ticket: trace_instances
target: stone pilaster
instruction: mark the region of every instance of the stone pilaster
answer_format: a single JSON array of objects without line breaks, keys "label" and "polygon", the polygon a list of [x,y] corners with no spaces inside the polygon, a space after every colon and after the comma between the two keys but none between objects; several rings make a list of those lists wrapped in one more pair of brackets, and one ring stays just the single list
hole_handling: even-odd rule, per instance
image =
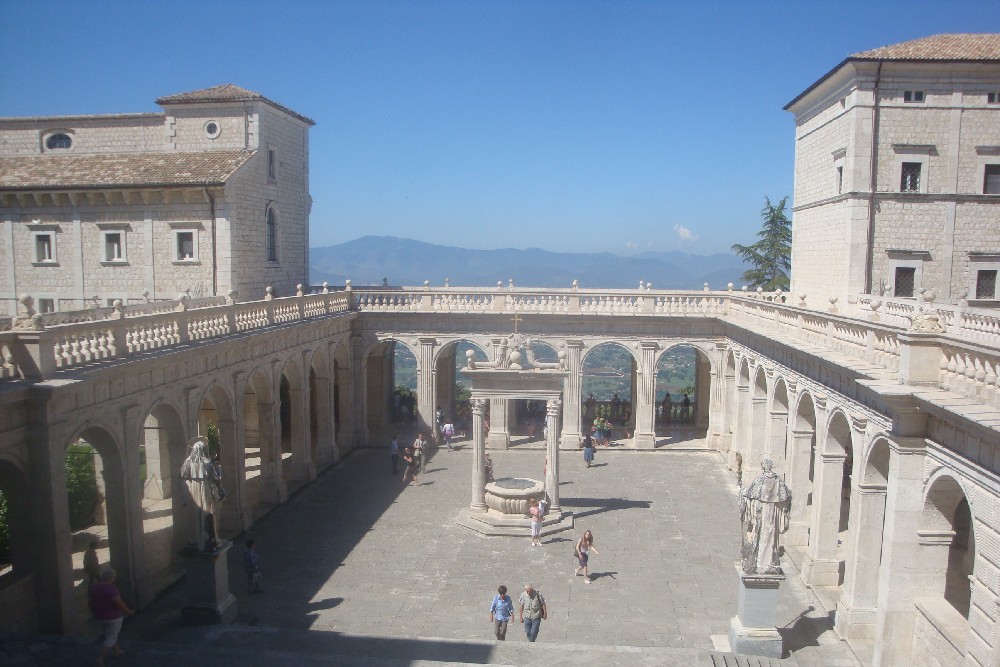
[{"label": "stone pilaster", "polygon": [[[351,408],[350,423],[354,436],[354,441],[351,446],[352,448],[367,445],[369,441],[366,416],[366,384],[365,373],[366,361],[363,357],[363,340],[361,334],[352,334],[350,338],[351,348],[351,380],[350,395],[352,399],[350,403]],[[416,372],[420,372],[419,365]]]},{"label": "stone pilaster", "polygon": [[436,406],[435,377],[436,373],[433,364],[434,348],[436,344],[436,339],[432,337],[420,337],[417,358],[417,398],[420,430],[427,434],[429,441],[434,442],[434,417]]},{"label": "stone pilaster", "polygon": [[508,449],[510,445],[509,419],[510,415],[510,402],[506,399],[490,399],[490,418],[489,422],[490,426],[487,445],[491,449]]},{"label": "stone pilaster", "polygon": [[839,561],[836,554],[842,497],[841,493],[843,476],[843,467],[847,456],[844,452],[824,453],[817,456],[815,485],[813,493],[813,512],[809,542],[809,546],[802,565],[802,579],[810,586],[837,586],[839,582]]},{"label": "stone pilaster", "polygon": [[835,630],[842,639],[871,639],[874,635],[879,569],[882,547],[886,494],[886,486],[882,484],[856,484],[852,491],[851,506],[851,528],[849,532],[848,553],[842,596],[838,603],[835,619]]},{"label": "stone pilaster", "polygon": [[634,441],[636,449],[653,449],[655,445],[655,395],[656,373],[656,354],[660,347],[655,341],[641,341],[640,346],[640,355],[641,361],[637,368],[634,367],[633,390],[635,397],[633,413],[636,423]]},{"label": "stone pilaster", "polygon": [[581,436],[581,353],[584,343],[580,340],[566,340],[566,369],[568,373],[564,382],[563,399],[564,403],[562,412],[563,422],[561,441],[562,449],[578,449]]}]

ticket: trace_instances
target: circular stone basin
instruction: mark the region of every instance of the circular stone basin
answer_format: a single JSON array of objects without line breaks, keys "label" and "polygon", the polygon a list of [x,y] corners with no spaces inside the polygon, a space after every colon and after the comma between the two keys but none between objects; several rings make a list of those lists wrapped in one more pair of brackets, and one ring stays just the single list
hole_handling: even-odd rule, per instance
[{"label": "circular stone basin", "polygon": [[485,487],[485,501],[488,508],[501,514],[523,516],[528,513],[529,504],[531,499],[540,499],[544,497],[544,486],[543,482],[525,478],[499,478],[495,482],[487,483]]}]

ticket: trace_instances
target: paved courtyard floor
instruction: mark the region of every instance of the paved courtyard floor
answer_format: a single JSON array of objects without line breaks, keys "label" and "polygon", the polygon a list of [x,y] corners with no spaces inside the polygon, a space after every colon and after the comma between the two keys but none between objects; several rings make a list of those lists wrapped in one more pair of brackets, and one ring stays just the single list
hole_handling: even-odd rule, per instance
[{"label": "paved courtyard floor", "polygon": [[[515,596],[531,581],[549,604],[549,619],[543,622],[538,642],[573,647],[669,647],[702,651],[713,649],[711,635],[725,635],[735,610],[737,585],[733,564],[740,549],[735,480],[717,453],[706,451],[598,451],[596,465],[588,470],[577,452],[564,452],[561,461],[562,508],[574,512],[576,530],[548,536],[540,548],[529,548],[529,538],[488,538],[455,525],[454,518],[469,504],[472,453],[465,442],[457,452],[437,451],[430,458],[418,486],[404,486],[399,477],[391,477],[388,450],[364,449],[355,452],[257,523],[240,541],[254,537],[265,566],[265,593],[247,596],[242,566],[242,543],[231,551],[230,580],[241,610],[237,624],[256,633],[178,629],[179,588],[168,593],[127,624],[122,640],[171,641],[210,637],[215,645],[259,643],[262,649],[276,649],[281,637],[322,636],[308,631],[377,636],[384,641],[422,636],[485,643],[493,638],[487,607],[498,585],[505,584]],[[782,590],[778,626],[797,664],[850,665],[859,664],[833,632],[830,619],[788,563],[790,576]],[[491,451],[497,476],[542,477],[544,450]],[[600,554],[591,558],[592,585],[574,575],[573,542],[586,528],[593,531]],[[521,626],[512,623],[507,642],[526,642]]]}]

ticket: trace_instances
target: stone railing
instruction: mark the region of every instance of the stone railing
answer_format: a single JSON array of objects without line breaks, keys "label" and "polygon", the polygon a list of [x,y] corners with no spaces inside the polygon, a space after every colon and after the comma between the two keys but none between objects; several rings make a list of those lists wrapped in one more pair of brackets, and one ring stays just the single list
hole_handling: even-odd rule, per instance
[{"label": "stone railing", "polygon": [[58,371],[101,361],[126,358],[146,352],[281,324],[351,311],[351,291],[344,291],[271,298],[270,294],[262,301],[224,304],[190,308],[186,297],[171,303],[171,309],[163,309],[161,301],[144,314],[126,315],[126,308],[119,304],[111,308],[103,320],[95,314],[80,321],[51,326],[36,314],[15,324],[12,330],[0,332],[0,380],[43,379]]},{"label": "stone railing", "polygon": [[984,348],[976,345],[967,345],[957,341],[950,341],[941,348],[939,387],[944,390],[949,391],[992,405],[1000,405],[1000,388],[996,385],[1000,371],[1000,350]]},{"label": "stone railing", "polygon": [[929,304],[917,299],[892,298],[861,295],[858,300],[858,316],[905,328],[909,326],[912,318],[919,314],[921,309],[932,308],[937,313],[939,321],[948,335],[971,342],[1000,347],[1000,310],[974,307],[962,304],[956,305]]}]

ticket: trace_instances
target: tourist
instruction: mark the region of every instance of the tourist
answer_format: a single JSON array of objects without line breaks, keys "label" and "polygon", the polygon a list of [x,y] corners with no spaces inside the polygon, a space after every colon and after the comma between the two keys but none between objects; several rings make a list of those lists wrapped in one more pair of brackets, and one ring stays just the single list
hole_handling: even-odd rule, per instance
[{"label": "tourist", "polygon": [[92,541],[84,554],[83,561],[83,567],[88,579],[88,587],[96,583],[100,580],[100,564],[99,557],[97,553],[98,541]]},{"label": "tourist", "polygon": [[409,477],[415,485],[419,485],[418,477],[419,473],[419,460],[418,456],[412,448],[406,447],[403,454],[403,459],[406,464],[406,468],[403,475],[402,480],[405,484]]},{"label": "tourist", "polygon": [[683,397],[682,404],[682,420],[686,420],[690,417],[691,401],[687,393],[685,393]]},{"label": "tourist", "polygon": [[592,549],[597,555],[599,552],[594,545],[594,539],[591,531],[587,530],[577,542],[575,548],[575,554],[578,560],[579,565],[575,572],[575,576],[579,576],[581,569],[585,577],[584,581],[588,584],[591,583],[588,566],[589,557],[589,553]]},{"label": "tourist", "polygon": [[428,443],[423,432],[420,432],[413,444],[414,456],[418,464],[418,468],[417,472],[423,472],[426,464],[426,458]]},{"label": "tourist", "polygon": [[495,478],[493,468],[493,463],[491,458],[488,454],[484,454],[485,480],[488,484],[489,483],[495,482]]},{"label": "tourist", "polygon": [[585,417],[586,421],[593,422],[596,415],[596,406],[597,402],[593,394],[591,392],[585,402]]},{"label": "tourist", "polygon": [[455,426],[450,422],[446,422],[442,428],[442,434],[446,445],[449,452],[453,450],[452,444],[452,440],[455,434]]},{"label": "tourist", "polygon": [[529,511],[531,518],[530,530],[531,540],[530,546],[541,546],[540,533],[543,518],[542,513],[538,505],[538,499],[532,498],[530,502]]},{"label": "tourist", "polygon": [[664,422],[669,423],[671,420],[672,404],[670,392],[666,392],[665,396],[662,403],[662,418]]},{"label": "tourist", "polygon": [[595,451],[593,438],[589,434],[584,438],[583,449],[583,454],[586,465],[589,469],[594,459],[594,455]]},{"label": "tourist", "polygon": [[547,619],[547,605],[541,593],[535,590],[532,584],[528,583],[524,586],[524,591],[519,597],[519,617],[524,626],[528,641],[535,642],[540,628],[541,620]]},{"label": "tourist", "polygon": [[115,658],[125,655],[118,643],[118,636],[121,629],[124,616],[130,616],[135,613],[122,599],[118,590],[114,583],[116,576],[115,570],[110,567],[106,567],[100,572],[99,582],[90,586],[88,594],[90,608],[94,616],[101,624],[103,632],[103,638],[102,647],[96,662],[99,667],[104,665],[104,660],[112,650]]},{"label": "tourist", "polygon": [[392,472],[391,471],[392,476],[396,476],[398,473],[399,451],[398,440],[396,435],[394,435],[391,442],[390,447],[391,462]]},{"label": "tourist", "polygon": [[261,560],[259,554],[255,548],[255,541],[252,539],[246,541],[246,549],[244,553],[244,565],[247,578],[247,589],[248,593],[263,592],[262,583],[262,571]]},{"label": "tourist", "polygon": [[507,586],[501,585],[491,604],[490,611],[490,620],[494,625],[496,639],[501,641],[505,640],[508,623],[513,615],[513,604],[510,597],[507,594]]}]

